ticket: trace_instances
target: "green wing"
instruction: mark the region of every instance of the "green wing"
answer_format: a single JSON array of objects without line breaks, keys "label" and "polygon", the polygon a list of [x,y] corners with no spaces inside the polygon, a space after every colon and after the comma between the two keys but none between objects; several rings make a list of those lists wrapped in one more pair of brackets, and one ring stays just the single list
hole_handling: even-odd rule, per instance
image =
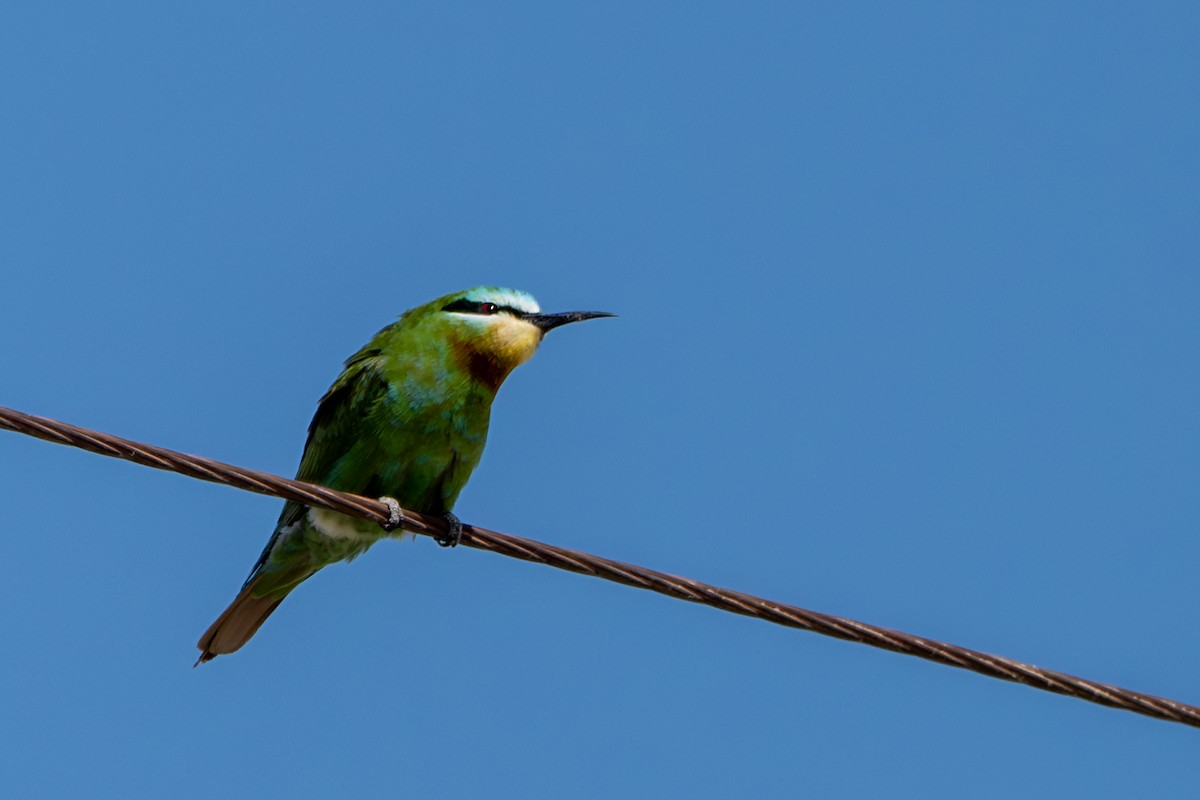
[{"label": "green wing", "polygon": [[[310,425],[297,479],[326,485],[355,483],[352,466],[345,463],[356,445],[363,441],[379,404],[387,394],[388,384],[379,369],[380,349],[371,348],[362,350],[346,362],[344,370],[320,401]],[[347,491],[361,491],[362,487],[356,487]]]},{"label": "green wing", "polygon": [[[373,440],[369,428],[375,410],[388,392],[388,383],[378,369],[380,350],[373,348],[364,348],[347,361],[344,370],[320,401],[310,425],[297,479],[354,492],[364,491],[377,466],[375,457],[361,450],[372,447]],[[302,520],[308,507],[289,500],[283,508],[273,534],[245,582],[249,584],[262,571],[281,533]]]}]

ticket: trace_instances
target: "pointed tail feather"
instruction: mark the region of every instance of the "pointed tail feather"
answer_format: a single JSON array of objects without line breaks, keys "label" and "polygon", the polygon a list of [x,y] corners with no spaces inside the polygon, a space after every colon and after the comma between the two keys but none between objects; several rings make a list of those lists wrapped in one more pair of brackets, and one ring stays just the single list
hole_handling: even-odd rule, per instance
[{"label": "pointed tail feather", "polygon": [[255,597],[253,591],[258,582],[257,578],[243,588],[237,597],[200,638],[197,646],[202,652],[195,665],[211,660],[217,656],[234,652],[247,642],[282,601],[282,597]]}]

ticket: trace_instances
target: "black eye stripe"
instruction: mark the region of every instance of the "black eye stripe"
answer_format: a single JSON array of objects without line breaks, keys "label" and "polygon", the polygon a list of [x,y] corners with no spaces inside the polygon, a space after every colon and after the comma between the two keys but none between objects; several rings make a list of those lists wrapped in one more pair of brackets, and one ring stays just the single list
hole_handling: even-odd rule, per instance
[{"label": "black eye stripe", "polygon": [[525,312],[512,306],[502,305],[486,301],[482,302],[477,302],[466,299],[458,299],[442,307],[442,311],[486,315],[492,315],[502,312],[506,312],[518,317],[524,316]]}]

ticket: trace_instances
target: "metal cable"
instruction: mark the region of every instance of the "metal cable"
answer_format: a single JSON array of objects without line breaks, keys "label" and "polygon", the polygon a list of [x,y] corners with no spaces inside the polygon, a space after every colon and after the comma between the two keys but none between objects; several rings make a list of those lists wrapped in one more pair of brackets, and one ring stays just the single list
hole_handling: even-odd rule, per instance
[{"label": "metal cable", "polygon": [[[633,565],[464,524],[462,545],[600,578],[778,624],[917,657],[1031,687],[1190,726],[1200,727],[1200,707],[1101,683],[889,629],[768,600]],[[389,508],[380,501],[133,441],[0,407],[0,428],[216,483],[325,508],[381,523],[388,521]],[[405,531],[435,536],[448,532],[445,520],[405,509]]]}]

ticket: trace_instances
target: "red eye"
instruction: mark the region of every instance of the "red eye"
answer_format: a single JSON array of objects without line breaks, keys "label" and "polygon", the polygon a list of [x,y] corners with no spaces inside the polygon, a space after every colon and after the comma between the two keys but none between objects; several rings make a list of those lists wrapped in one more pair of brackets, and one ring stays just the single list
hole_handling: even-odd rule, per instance
[{"label": "red eye", "polygon": [[496,304],[488,302],[480,303],[480,311],[485,314],[493,314],[497,312],[498,308]]}]

